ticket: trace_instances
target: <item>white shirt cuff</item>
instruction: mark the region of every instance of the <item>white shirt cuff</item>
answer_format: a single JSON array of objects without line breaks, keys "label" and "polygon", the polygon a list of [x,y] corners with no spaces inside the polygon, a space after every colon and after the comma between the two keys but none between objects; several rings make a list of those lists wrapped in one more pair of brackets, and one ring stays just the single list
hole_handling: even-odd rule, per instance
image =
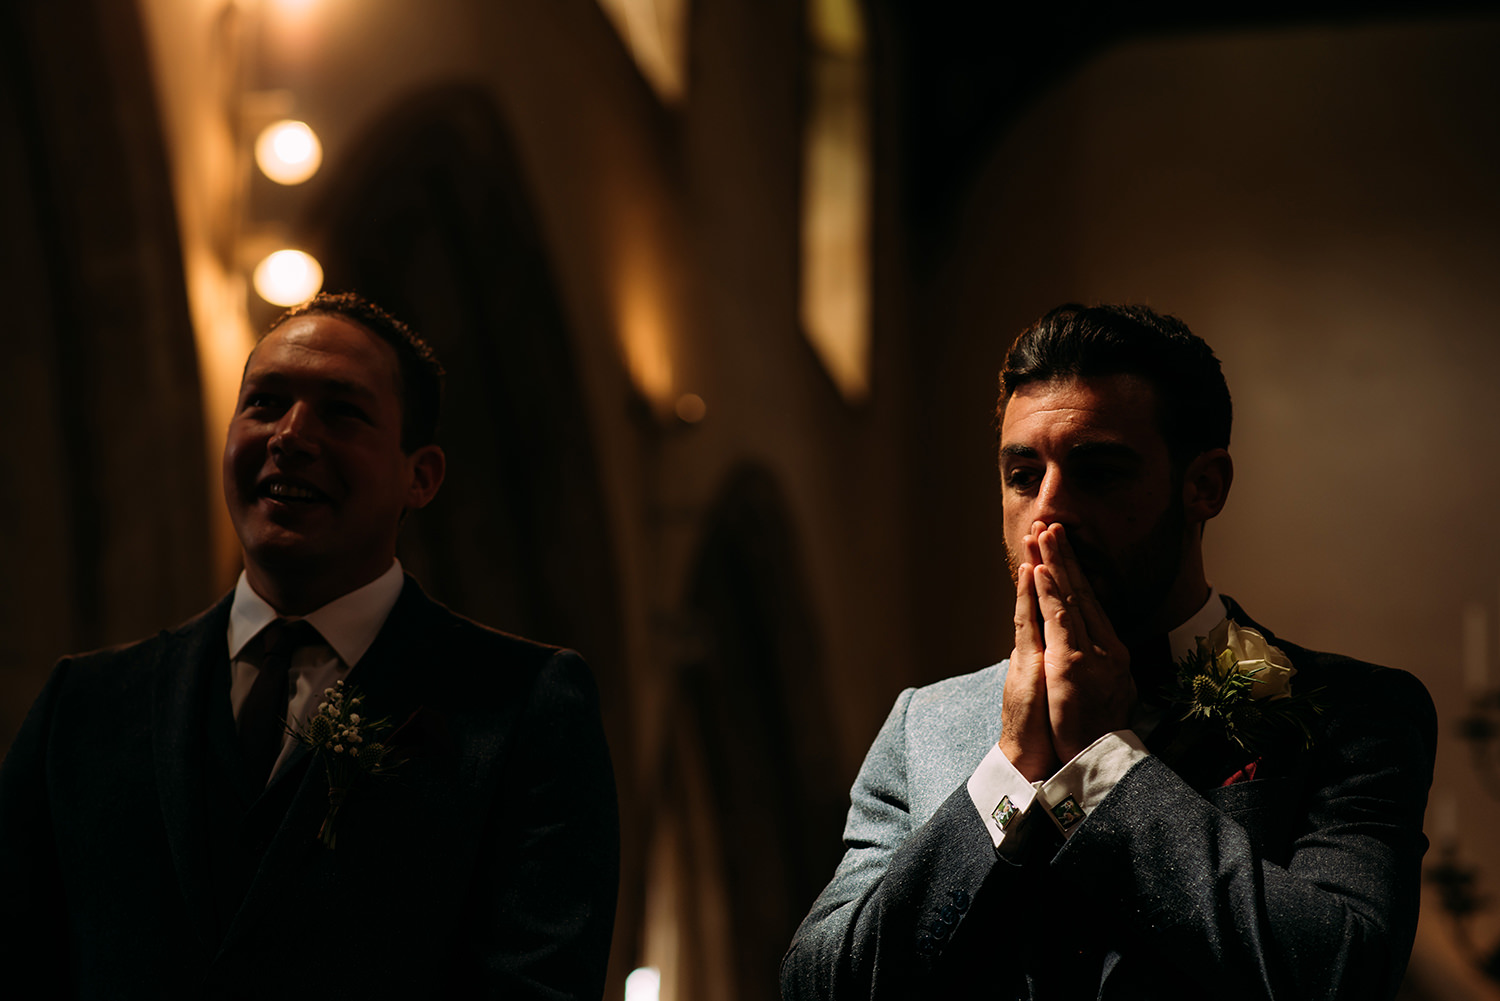
[{"label": "white shirt cuff", "polygon": [[1104,799],[1130,768],[1149,754],[1139,737],[1132,730],[1121,730],[1103,735],[1077,755],[1041,785],[1036,794],[1036,810],[1045,812],[1065,838],[1070,838],[1081,822]]},{"label": "white shirt cuff", "polygon": [[1019,850],[1024,843],[1024,835],[1028,827],[1027,820],[1036,791],[1042,784],[1029,782],[1000,750],[996,743],[968,779],[967,788],[970,798],[989,832],[998,853],[1008,856]]}]

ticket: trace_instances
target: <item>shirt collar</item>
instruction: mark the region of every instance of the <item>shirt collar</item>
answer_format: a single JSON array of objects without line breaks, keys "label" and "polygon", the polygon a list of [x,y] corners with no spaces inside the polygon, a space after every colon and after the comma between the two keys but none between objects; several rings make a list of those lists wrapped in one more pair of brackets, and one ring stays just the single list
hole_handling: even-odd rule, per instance
[{"label": "shirt collar", "polygon": [[1180,662],[1183,658],[1197,649],[1197,640],[1208,636],[1221,623],[1228,617],[1226,607],[1216,588],[1211,588],[1209,596],[1203,607],[1186,622],[1169,632],[1168,639],[1174,663]]},{"label": "shirt collar", "polygon": [[[399,560],[393,560],[392,566],[375,580],[328,603],[303,617],[312,624],[345,665],[352,668],[371,646],[404,588],[404,576]],[[242,571],[235,589],[227,634],[230,659],[236,658],[253,637],[278,616],[276,610],[257,594]]]}]

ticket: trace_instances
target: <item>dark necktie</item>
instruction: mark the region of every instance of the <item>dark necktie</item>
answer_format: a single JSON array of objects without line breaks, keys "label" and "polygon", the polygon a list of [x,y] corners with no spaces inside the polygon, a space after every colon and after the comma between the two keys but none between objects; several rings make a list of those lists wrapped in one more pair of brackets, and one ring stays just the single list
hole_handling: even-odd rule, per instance
[{"label": "dark necktie", "polygon": [[262,649],[256,677],[241,707],[237,723],[243,773],[252,788],[259,790],[265,787],[282,746],[289,703],[289,668],[293,655],[298,649],[322,642],[322,638],[311,624],[303,620],[292,622],[278,618],[260,633]]}]

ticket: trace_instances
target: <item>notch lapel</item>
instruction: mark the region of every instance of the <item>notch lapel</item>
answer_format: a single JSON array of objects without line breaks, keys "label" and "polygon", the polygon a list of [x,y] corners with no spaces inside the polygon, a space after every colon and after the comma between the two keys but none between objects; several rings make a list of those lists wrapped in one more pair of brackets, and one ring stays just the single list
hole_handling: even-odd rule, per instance
[{"label": "notch lapel", "polygon": [[1220,595],[1226,606],[1227,615],[1239,626],[1252,628],[1261,633],[1268,642],[1279,646],[1283,644],[1277,639],[1271,631],[1251,618],[1239,604],[1232,598],[1226,595]]},{"label": "notch lapel", "polygon": [[217,722],[216,710],[228,716],[229,705],[212,706],[213,671],[221,671],[226,680],[229,668],[226,634],[231,594],[181,629],[162,634],[162,647],[154,668],[151,727],[155,775],[165,831],[178,882],[201,941],[211,948],[210,931],[217,926],[212,896],[208,847],[205,738]]}]

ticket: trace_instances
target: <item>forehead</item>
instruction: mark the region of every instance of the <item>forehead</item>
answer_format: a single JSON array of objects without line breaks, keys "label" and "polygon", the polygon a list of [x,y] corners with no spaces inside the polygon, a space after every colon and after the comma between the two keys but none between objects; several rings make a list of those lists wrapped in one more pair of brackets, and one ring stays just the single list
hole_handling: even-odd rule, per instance
[{"label": "forehead", "polygon": [[1158,402],[1154,388],[1145,379],[1129,373],[1094,377],[1070,377],[1022,385],[1007,400],[1001,427],[1001,447],[1020,445],[1038,448],[1048,445],[1070,445],[1088,442],[1120,442],[1143,451],[1165,448],[1158,419]]},{"label": "forehead", "polygon": [[273,329],[253,349],[246,365],[245,381],[273,378],[297,378],[346,384],[374,394],[399,393],[399,363],[393,347],[361,325],[337,315],[306,314],[293,318]]}]

